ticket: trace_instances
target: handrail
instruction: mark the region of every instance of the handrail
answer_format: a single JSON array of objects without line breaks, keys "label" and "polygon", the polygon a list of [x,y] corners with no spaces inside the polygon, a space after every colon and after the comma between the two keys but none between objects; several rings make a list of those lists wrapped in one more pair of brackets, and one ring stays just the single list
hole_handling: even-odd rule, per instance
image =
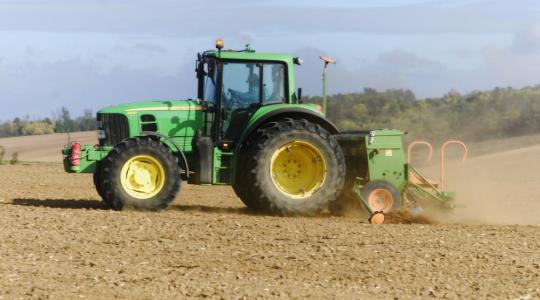
[{"label": "handrail", "polygon": [[429,151],[428,158],[425,160],[427,161],[431,160],[433,152],[433,148],[431,144],[429,142],[423,141],[414,141],[410,143],[407,149],[407,162],[410,163],[411,161],[411,153],[414,146],[419,145],[424,145],[428,147]]},{"label": "handrail", "polygon": [[444,157],[446,145],[447,146],[451,144],[455,144],[459,145],[463,148],[464,152],[462,158],[462,163],[466,159],[468,155],[468,151],[467,147],[463,142],[455,140],[451,140],[443,143],[440,150],[441,159],[440,164],[440,184],[439,186],[441,190],[444,190]]}]

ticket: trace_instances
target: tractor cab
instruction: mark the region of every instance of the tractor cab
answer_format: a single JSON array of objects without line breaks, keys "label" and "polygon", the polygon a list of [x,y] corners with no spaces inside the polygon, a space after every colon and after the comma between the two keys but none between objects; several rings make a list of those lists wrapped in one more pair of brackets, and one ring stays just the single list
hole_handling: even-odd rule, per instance
[{"label": "tractor cab", "polygon": [[248,44],[244,50],[222,50],[223,42],[219,39],[216,44],[217,50],[210,50],[198,55],[197,65],[198,91],[197,97],[206,109],[207,115],[204,129],[201,133],[205,136],[212,137],[213,141],[230,148],[237,144],[249,120],[259,108],[267,105],[297,103],[298,98],[294,91],[288,89],[294,87],[294,77],[293,61],[298,61],[289,55],[256,53]]}]

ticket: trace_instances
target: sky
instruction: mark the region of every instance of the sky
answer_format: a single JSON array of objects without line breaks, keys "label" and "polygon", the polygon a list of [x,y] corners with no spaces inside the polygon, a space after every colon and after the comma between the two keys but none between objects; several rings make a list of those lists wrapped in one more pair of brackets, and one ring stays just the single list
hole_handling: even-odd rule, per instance
[{"label": "sky", "polygon": [[86,109],[96,110],[110,105],[144,100],[196,98],[195,61],[197,52],[212,49],[216,38],[225,39],[225,48],[242,49],[247,42],[260,52],[290,53],[303,58],[305,62],[296,72],[298,86],[303,88],[304,95],[320,95],[322,63],[317,56],[326,55],[333,57],[338,63],[329,70],[328,93],[362,92],[365,87],[378,89],[410,89],[420,98],[442,96],[452,90],[462,93],[508,86],[516,88],[540,85],[540,1],[534,0],[364,0],[261,0],[208,0],[0,0],[0,121],[27,116],[34,119],[53,116],[64,105],[77,117]]}]

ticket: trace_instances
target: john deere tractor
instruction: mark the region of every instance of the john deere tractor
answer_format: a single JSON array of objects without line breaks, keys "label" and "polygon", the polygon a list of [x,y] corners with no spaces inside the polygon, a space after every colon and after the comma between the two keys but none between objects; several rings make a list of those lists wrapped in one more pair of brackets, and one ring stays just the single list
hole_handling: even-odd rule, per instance
[{"label": "john deere tractor", "polygon": [[345,173],[345,161],[340,147],[333,135],[338,133],[336,126],[326,119],[320,106],[301,103],[301,90],[295,90],[294,66],[302,61],[289,55],[258,53],[248,46],[242,51],[223,50],[223,40],[217,40],[216,49],[198,55],[196,69],[198,81],[197,99],[166,101],[140,102],[109,107],[99,111],[97,115],[99,144],[94,146],[74,143],[63,149],[66,172],[93,173],[96,190],[107,205],[117,210],[127,207],[155,210],[163,209],[173,201],[183,181],[193,184],[231,185],[242,201],[250,208],[283,214],[312,213],[325,208],[339,193],[344,183]]},{"label": "john deere tractor", "polygon": [[[159,210],[168,206],[180,190],[181,181],[202,185],[231,185],[238,196],[251,209],[281,214],[311,214],[329,207],[339,207],[333,202],[358,189],[365,205],[371,213],[386,212],[400,205],[402,195],[408,184],[408,166],[405,161],[402,140],[403,132],[395,130],[369,130],[353,133],[341,133],[325,116],[326,106],[302,103],[301,89],[295,90],[294,66],[301,64],[302,59],[282,54],[257,53],[249,46],[240,51],[223,50],[223,40],[217,40],[216,49],[199,53],[196,64],[197,99],[141,102],[108,107],[97,112],[99,145],[84,145],[74,142],[63,149],[65,171],[75,173],[93,173],[96,190],[107,205],[116,210],[131,207],[140,209]],[[325,64],[323,76],[323,92],[326,85],[326,67],[335,61],[327,57],[321,57]]]}]

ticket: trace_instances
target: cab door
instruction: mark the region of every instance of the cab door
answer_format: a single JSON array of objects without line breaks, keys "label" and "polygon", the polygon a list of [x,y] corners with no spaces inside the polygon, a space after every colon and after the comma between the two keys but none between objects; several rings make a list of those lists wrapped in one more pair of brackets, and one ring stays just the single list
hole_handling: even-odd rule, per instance
[{"label": "cab door", "polygon": [[264,62],[229,62],[225,61],[220,64],[220,82],[221,86],[220,93],[221,104],[220,111],[220,119],[218,131],[219,141],[227,142],[233,144],[239,139],[249,120],[253,114],[261,105],[286,102],[285,95],[285,65],[281,63]]},{"label": "cab door", "polygon": [[261,104],[262,93],[261,84],[261,64],[254,62],[222,62],[221,67],[221,95],[220,119],[218,131],[219,140],[226,142],[233,143],[238,140],[249,118]]}]

